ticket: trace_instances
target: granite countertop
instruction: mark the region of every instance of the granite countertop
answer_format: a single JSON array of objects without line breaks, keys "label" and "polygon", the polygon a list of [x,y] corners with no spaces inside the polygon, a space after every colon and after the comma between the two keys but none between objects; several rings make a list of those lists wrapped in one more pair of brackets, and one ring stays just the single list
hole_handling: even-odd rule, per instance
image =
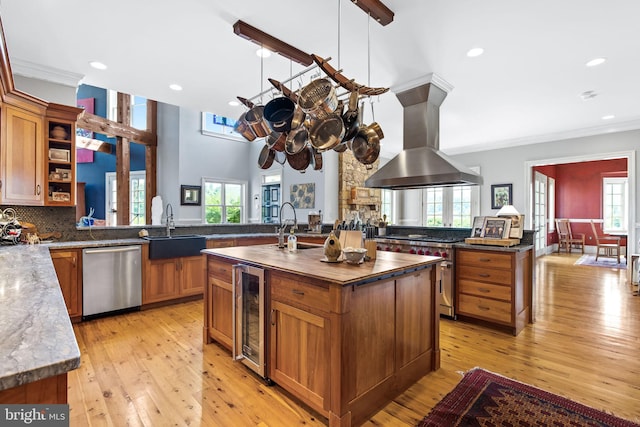
[{"label": "granite countertop", "polygon": [[80,353],[53,264],[50,257],[48,245],[0,246],[0,327],[0,391],[67,372],[80,367]]},{"label": "granite countertop", "polygon": [[535,246],[526,244],[521,244],[508,247],[503,246],[489,245],[470,244],[462,243],[455,243],[454,247],[458,248],[476,250],[492,251],[501,252],[523,252],[531,249]]}]

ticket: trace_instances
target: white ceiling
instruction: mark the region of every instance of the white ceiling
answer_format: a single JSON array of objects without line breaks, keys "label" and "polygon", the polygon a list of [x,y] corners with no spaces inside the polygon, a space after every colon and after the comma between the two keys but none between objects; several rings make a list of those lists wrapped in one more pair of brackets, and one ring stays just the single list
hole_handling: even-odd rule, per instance
[{"label": "white ceiling", "polygon": [[[107,2],[80,0],[0,0],[0,13],[14,70],[54,69],[66,75],[81,77],[83,83],[147,97],[163,102],[238,118],[242,108],[227,105],[237,96],[251,97],[270,87],[267,76],[283,81],[304,68],[276,54],[262,61],[255,55],[256,45],[234,34],[231,26],[240,19],[304,51],[332,58],[331,64],[359,83],[392,88],[433,72],[454,86],[441,108],[440,149],[452,153],[614,131],[640,128],[640,24],[640,0],[533,0],[387,0],[383,1],[395,14],[394,22],[383,28],[348,0],[232,0],[111,0]],[[388,157],[402,148],[402,109],[392,91],[374,100],[375,117],[385,132],[381,154]],[[587,69],[584,63],[595,57],[607,57],[605,64]],[[481,46],[486,52],[478,58],[466,58],[467,50]],[[95,59],[109,65],[106,71],[94,70],[88,64]],[[579,94],[592,90],[599,95],[585,102]],[[168,89],[172,82],[185,88],[179,93]],[[604,121],[601,116],[613,114],[616,118]],[[364,122],[372,121],[369,108]]]}]

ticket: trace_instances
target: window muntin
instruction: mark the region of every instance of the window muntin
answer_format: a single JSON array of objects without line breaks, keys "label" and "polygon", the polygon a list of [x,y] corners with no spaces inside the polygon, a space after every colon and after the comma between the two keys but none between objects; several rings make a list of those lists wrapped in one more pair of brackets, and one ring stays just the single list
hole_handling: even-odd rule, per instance
[{"label": "window muntin", "polygon": [[474,216],[479,215],[479,191],[477,186],[455,186],[451,187],[428,187],[423,190],[423,218],[422,225],[429,227],[440,227],[471,228]]},{"label": "window muntin", "polygon": [[604,233],[614,233],[612,232],[626,233],[628,229],[627,222],[628,192],[628,178],[614,178],[604,177],[603,182],[603,229]]},{"label": "window muntin", "polygon": [[203,206],[204,212],[204,222],[208,224],[241,223],[245,223],[245,192],[246,184],[242,182],[226,181],[211,179],[203,179],[204,195],[204,202]]},{"label": "window muntin", "polygon": [[246,142],[246,139],[241,135],[235,131],[236,120],[208,112],[202,112],[202,127],[201,131],[203,135],[214,136]]}]

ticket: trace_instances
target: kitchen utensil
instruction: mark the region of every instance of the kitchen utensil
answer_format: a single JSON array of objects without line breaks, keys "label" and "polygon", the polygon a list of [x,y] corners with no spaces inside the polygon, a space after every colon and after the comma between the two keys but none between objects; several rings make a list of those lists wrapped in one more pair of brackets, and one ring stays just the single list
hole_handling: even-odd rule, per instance
[{"label": "kitchen utensil", "polygon": [[285,147],[286,137],[287,139],[288,134],[284,132],[272,132],[267,138],[266,142],[270,148],[276,151],[280,152],[284,151]]},{"label": "kitchen utensil", "polygon": [[309,138],[311,143],[317,150],[321,152],[332,149],[340,143],[344,134],[344,124],[341,117],[337,114],[329,114],[329,115],[315,123],[309,134]]},{"label": "kitchen utensil", "polygon": [[276,132],[285,132],[290,131],[296,105],[292,100],[287,97],[282,96],[273,99],[266,104],[264,108],[264,117],[272,130]]},{"label": "kitchen utensil", "polygon": [[237,133],[241,134],[243,137],[249,141],[252,141],[256,139],[256,135],[246,121],[246,113],[243,113],[236,122],[234,129]]},{"label": "kitchen utensil", "polygon": [[264,117],[264,106],[260,105],[255,106],[245,113],[245,118],[246,122],[251,129],[257,137],[264,137],[268,136],[271,131],[271,129],[268,123]]},{"label": "kitchen utensil", "polygon": [[262,169],[269,169],[273,162],[275,155],[275,151],[270,148],[268,144],[265,144],[260,153],[258,161],[258,166]]},{"label": "kitchen utensil", "polygon": [[313,159],[314,170],[321,170],[323,166],[323,160],[322,153],[318,151],[315,147],[311,147],[312,152],[313,156],[312,161]]},{"label": "kitchen utensil", "polygon": [[307,147],[304,147],[302,150],[294,154],[286,154],[289,164],[292,168],[301,172],[304,172],[310,164],[312,156],[311,150]]},{"label": "kitchen utensil", "polygon": [[307,146],[309,135],[307,128],[305,126],[301,126],[296,129],[289,132],[286,139],[285,144],[285,152],[290,155],[294,155],[301,151]]},{"label": "kitchen utensil", "polygon": [[359,264],[364,261],[364,259],[367,253],[367,249],[362,247],[345,247],[342,252],[346,262],[350,264]]},{"label": "kitchen utensil", "polygon": [[378,123],[375,122],[368,126],[361,127],[356,136],[351,142],[351,147],[355,158],[362,163],[366,165],[370,165],[376,161],[379,155],[380,149],[380,141],[384,136],[384,134]]},{"label": "kitchen utensil", "polygon": [[338,105],[338,101],[335,89],[332,84],[328,79],[322,78],[313,81],[300,90],[299,104],[306,113],[318,118],[322,118],[329,114],[334,112]]}]

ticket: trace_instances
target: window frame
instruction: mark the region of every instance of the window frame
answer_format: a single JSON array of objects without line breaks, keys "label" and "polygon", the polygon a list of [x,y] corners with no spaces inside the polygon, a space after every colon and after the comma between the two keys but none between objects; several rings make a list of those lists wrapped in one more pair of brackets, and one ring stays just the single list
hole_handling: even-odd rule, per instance
[{"label": "window frame", "polygon": [[221,138],[244,143],[248,142],[243,136],[238,133],[232,128],[230,134],[216,132],[215,130],[208,129],[208,121],[207,119],[208,115],[216,116],[216,114],[209,112],[202,111],[201,114],[201,131],[202,135]]},{"label": "window frame", "polygon": [[[615,233],[628,233],[629,224],[628,223],[629,191],[629,181],[628,177],[605,177],[602,178],[602,204],[603,232],[608,234]],[[619,228],[615,228],[608,225],[612,223],[612,219],[608,217],[607,212],[609,211],[607,208],[607,189],[608,185],[614,185],[614,184],[618,185],[622,184],[623,188],[622,200],[622,204],[619,208],[621,213],[621,220],[622,226]]]},{"label": "window frame", "polygon": [[[207,177],[203,177],[201,182],[202,188],[202,207],[201,211],[202,219],[202,223],[207,225],[226,224],[237,224],[226,221],[227,217],[226,212],[227,206],[224,202],[226,197],[225,190],[226,185],[240,185],[241,189],[240,220],[239,224],[246,224],[248,212],[247,194],[248,182],[244,180],[238,180]],[[207,195],[206,190],[206,184],[222,184],[221,198],[222,204],[220,205],[208,205],[206,199]],[[222,206],[221,217],[222,221],[219,223],[208,223],[206,217],[207,206]]]}]

